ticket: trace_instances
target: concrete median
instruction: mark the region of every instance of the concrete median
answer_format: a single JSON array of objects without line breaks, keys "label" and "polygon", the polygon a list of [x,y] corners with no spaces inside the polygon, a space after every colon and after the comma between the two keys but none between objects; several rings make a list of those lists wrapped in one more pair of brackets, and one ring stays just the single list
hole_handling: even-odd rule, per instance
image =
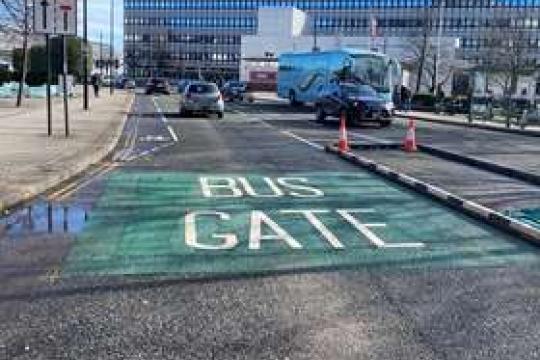
[{"label": "concrete median", "polygon": [[352,163],[408,188],[428,196],[452,208],[498,228],[506,232],[511,233],[532,242],[537,245],[540,245],[540,230],[536,229],[531,226],[506,216],[498,212],[476,203],[462,198],[445,190],[438,187],[416,179],[410,176],[396,172],[385,166],[370,160],[349,152],[341,152],[336,146],[326,146],[325,151],[335,154]]},{"label": "concrete median", "polygon": [[487,130],[517,134],[535,137],[540,137],[540,125],[525,129],[515,127],[513,128],[507,128],[504,123],[484,122],[477,122],[469,123],[466,117],[460,116],[441,115],[416,111],[404,112],[396,112],[394,116],[401,118],[409,119],[410,118],[421,121],[437,123],[447,125],[464,127],[468,127]]}]

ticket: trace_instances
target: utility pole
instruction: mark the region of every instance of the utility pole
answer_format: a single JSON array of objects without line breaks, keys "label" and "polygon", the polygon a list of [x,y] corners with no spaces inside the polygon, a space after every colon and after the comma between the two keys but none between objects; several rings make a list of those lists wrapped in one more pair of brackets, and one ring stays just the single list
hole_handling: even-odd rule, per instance
[{"label": "utility pole", "polygon": [[313,26],[313,30],[314,34],[313,38],[314,44],[313,42],[313,47],[312,51],[314,52],[318,52],[319,50],[318,44],[317,43],[318,39],[318,35],[317,30],[318,32],[317,25],[317,19],[318,18],[314,17]]},{"label": "utility pole", "polygon": [[47,60],[47,84],[46,88],[47,106],[47,120],[48,136],[52,136],[52,114],[51,91],[51,85],[52,81],[51,78],[52,74],[51,61],[51,53],[50,36],[47,32],[45,35],[46,46]]},{"label": "utility pole", "polygon": [[88,110],[89,105],[88,82],[88,50],[87,21],[88,11],[87,4],[87,0],[83,0],[83,44],[84,48],[83,55],[83,74],[84,78],[83,83],[84,84],[83,91],[83,109]]},{"label": "utility pole", "polygon": [[114,47],[114,0],[111,0],[110,15],[110,54],[109,58],[110,84],[110,95],[113,95],[114,91],[114,84],[115,86],[113,79],[113,69]]},{"label": "utility pole", "polygon": [[442,29],[444,14],[445,4],[445,0],[439,0],[439,19],[437,39],[437,49],[436,54],[434,74],[435,80],[434,92],[437,93],[437,90],[439,81],[440,49],[441,45]]},{"label": "utility pole", "polygon": [[100,75],[102,78],[103,74],[103,35],[102,31],[100,31],[100,35],[99,50],[100,48],[99,55],[99,61]]},{"label": "utility pole", "polygon": [[24,21],[23,40],[23,52],[22,57],[23,55],[21,70],[21,76],[18,91],[16,105],[18,107],[20,107],[22,103],[23,91],[24,86],[26,82],[26,77],[27,73],[29,52],[28,46],[29,28],[29,22],[28,15],[29,9],[28,0],[24,0],[23,7],[24,5],[23,23]]},{"label": "utility pole", "polygon": [[69,122],[68,99],[67,79],[68,67],[68,62],[67,55],[68,57],[67,48],[67,44],[66,35],[62,35],[61,38],[62,42],[63,54],[63,74],[62,78],[63,84],[63,97],[64,107],[65,129],[65,137],[69,137]]}]

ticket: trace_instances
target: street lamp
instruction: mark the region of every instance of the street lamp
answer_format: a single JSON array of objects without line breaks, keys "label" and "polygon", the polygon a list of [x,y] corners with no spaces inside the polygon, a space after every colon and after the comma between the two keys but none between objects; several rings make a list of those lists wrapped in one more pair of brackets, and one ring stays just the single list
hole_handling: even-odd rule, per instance
[{"label": "street lamp", "polygon": [[88,16],[87,0],[83,0],[83,40],[84,46],[83,59],[84,63],[83,68],[83,77],[84,75],[83,84],[84,84],[83,91],[83,106],[84,110],[88,110],[89,103],[88,86],[88,48],[87,25],[87,14]]},{"label": "street lamp", "polygon": [[113,75],[113,65],[112,63],[114,55],[114,0],[111,0],[110,6],[110,54],[109,59],[110,65],[109,69],[110,73],[110,93],[112,96],[114,92]]},{"label": "street lamp", "polygon": [[435,63],[435,85],[434,91],[436,94],[439,81],[439,74],[440,56],[440,52],[442,32],[443,19],[444,15],[445,4],[445,0],[439,0],[439,19],[437,39],[437,47]]}]

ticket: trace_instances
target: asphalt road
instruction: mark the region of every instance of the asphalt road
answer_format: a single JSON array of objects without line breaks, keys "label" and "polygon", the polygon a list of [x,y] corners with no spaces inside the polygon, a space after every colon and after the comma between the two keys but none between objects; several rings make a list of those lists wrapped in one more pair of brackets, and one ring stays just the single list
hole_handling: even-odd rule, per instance
[{"label": "asphalt road", "polygon": [[[302,109],[291,111],[271,104],[232,105],[224,120],[200,118],[178,118],[173,98],[138,96],[119,148],[112,160],[92,169],[73,185],[50,194],[3,220],[0,235],[0,359],[224,359],[532,359],[540,357],[540,256],[538,248],[498,231],[361,170],[321,150],[320,146],[336,137],[336,126],[314,124]],[[372,152],[366,155],[498,209],[538,207],[538,189],[532,185],[418,154],[409,157],[397,152]],[[504,147],[505,156],[495,155],[513,166],[536,170],[522,149],[533,155],[539,148],[532,139],[475,130],[434,126],[419,128],[419,137],[486,158]],[[351,136],[366,142],[401,139],[405,130],[400,122],[387,129],[365,128],[351,129]],[[213,253],[191,249],[182,244],[190,236],[188,215],[198,213],[198,245],[221,247],[228,241],[233,248]],[[309,226],[315,223],[286,213],[292,209],[311,209],[337,237]],[[355,228],[338,210],[359,208],[363,227]],[[382,247],[378,241],[391,245],[422,243],[422,247]]]}]

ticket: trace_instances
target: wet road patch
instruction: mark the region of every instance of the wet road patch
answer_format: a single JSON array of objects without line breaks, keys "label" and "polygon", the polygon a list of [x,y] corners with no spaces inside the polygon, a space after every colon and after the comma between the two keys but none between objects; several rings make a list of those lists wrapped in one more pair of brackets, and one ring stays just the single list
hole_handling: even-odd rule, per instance
[{"label": "wet road patch", "polygon": [[108,177],[105,191],[93,211],[86,227],[77,237],[65,264],[63,274],[171,274],[187,277],[194,277],[261,274],[307,270],[373,266],[406,267],[502,265],[512,263],[539,263],[540,255],[537,248],[450,210],[432,201],[363,172],[348,173],[318,172],[286,174],[207,174],[168,172],[143,173],[119,170]]}]

